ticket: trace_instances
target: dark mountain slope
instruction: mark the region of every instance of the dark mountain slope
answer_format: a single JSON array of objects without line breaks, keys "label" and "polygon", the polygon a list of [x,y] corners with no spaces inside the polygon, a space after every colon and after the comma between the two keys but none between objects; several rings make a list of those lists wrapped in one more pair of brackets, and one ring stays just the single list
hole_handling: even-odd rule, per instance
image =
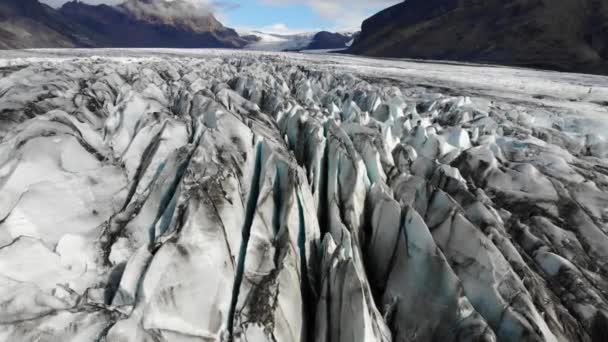
[{"label": "dark mountain slope", "polygon": [[199,48],[209,47],[238,48],[246,45],[247,41],[239,37],[235,31],[225,27],[210,13],[181,0],[166,2],[162,0],[129,0],[118,6],[99,5],[93,6],[76,1],[68,2],[59,10],[54,9],[35,0],[0,0],[0,48],[8,49],[23,48],[68,47],[154,47]]},{"label": "dark mountain slope", "polygon": [[94,44],[81,27],[62,16],[59,12],[48,6],[40,3],[36,0],[0,0],[0,48],[60,47],[93,46]]},{"label": "dark mountain slope", "polygon": [[558,70],[608,74],[608,2],[600,0],[408,0],[378,13],[365,21],[362,26],[362,32],[351,48],[354,53],[372,56],[421,58],[482,62],[553,69]]},{"label": "dark mountain slope", "polygon": [[225,27],[210,13],[205,13],[186,2],[179,0],[168,3],[161,0],[130,0],[116,7],[104,5],[94,6],[75,1],[66,4],[59,10],[64,16],[98,34],[98,46],[111,47],[165,47],[186,48],[219,47],[237,48],[245,45],[246,41],[238,36],[234,30]]},{"label": "dark mountain slope", "polygon": [[352,40],[352,35],[350,34],[337,33],[325,31],[321,31],[314,36],[312,41],[306,49],[312,50],[319,49],[341,49],[345,48],[347,43]]}]

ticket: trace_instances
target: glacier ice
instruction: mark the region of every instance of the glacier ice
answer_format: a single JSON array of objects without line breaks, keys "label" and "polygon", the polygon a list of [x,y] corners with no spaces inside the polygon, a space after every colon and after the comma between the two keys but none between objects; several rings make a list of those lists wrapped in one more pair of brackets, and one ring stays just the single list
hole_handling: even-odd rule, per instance
[{"label": "glacier ice", "polygon": [[[366,73],[346,63],[328,63],[325,57],[298,57],[277,53],[215,52],[199,55],[173,50],[152,57],[126,51],[124,56],[100,49],[100,57],[88,58],[75,51],[59,56],[37,57],[28,52],[1,61],[0,92],[0,341],[315,341],[319,342],[462,341],[565,341],[602,342],[608,340],[608,168],[606,137],[579,117],[561,112],[553,117],[529,103],[446,88],[431,88]],[[396,72],[389,64],[377,69]]]}]

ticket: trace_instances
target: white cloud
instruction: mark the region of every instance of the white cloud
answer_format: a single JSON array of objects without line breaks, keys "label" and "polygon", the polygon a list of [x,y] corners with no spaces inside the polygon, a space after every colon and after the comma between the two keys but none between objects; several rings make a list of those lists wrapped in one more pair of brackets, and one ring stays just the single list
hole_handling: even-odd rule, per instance
[{"label": "white cloud", "polygon": [[288,34],[297,33],[286,24],[284,23],[277,23],[272,25],[266,26],[259,28],[260,31],[269,33],[278,34]]},{"label": "white cloud", "polygon": [[[77,0],[84,3],[95,5],[102,4],[114,5],[123,3],[127,0]],[[46,3],[50,5],[55,7],[59,7],[65,3],[72,0],[40,0],[41,2]],[[186,0],[199,7],[208,7],[212,2],[208,0]],[[170,2],[175,0],[164,0]]]},{"label": "white cloud", "polygon": [[236,28],[237,32],[245,34],[248,34],[252,32],[257,31],[270,34],[283,35],[292,35],[306,33],[311,33],[318,32],[320,28],[293,28],[288,26],[290,25],[283,23],[277,23],[265,26],[257,27],[248,27],[242,26]]},{"label": "white cloud", "polygon": [[280,5],[304,4],[309,6],[318,14],[322,17],[335,23],[334,29],[359,29],[361,24],[366,18],[370,16],[370,11],[379,10],[398,3],[403,2],[403,0],[262,0],[265,4]]},{"label": "white cloud", "polygon": [[[95,5],[104,3],[105,4],[118,4],[124,2],[124,0],[78,0],[85,3],[86,3]],[[65,3],[69,1],[67,0],[39,0],[42,2],[54,7],[59,7]]]}]

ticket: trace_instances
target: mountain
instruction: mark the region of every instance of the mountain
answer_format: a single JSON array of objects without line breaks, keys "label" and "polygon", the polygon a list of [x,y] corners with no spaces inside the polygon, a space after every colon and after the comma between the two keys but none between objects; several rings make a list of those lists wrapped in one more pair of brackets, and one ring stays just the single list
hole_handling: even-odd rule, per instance
[{"label": "mountain", "polygon": [[315,34],[311,42],[306,49],[310,50],[329,49],[343,49],[347,47],[347,43],[352,40],[353,33],[344,33],[334,32],[322,31]]},{"label": "mountain", "polygon": [[91,5],[75,0],[65,3],[60,9],[55,9],[41,3],[37,0],[0,0],[0,48],[89,47],[136,47],[199,48],[211,47],[218,48],[246,48],[256,50],[291,51],[325,49],[345,49],[353,37],[353,33],[331,32],[324,31],[309,33],[282,35],[257,31],[245,32],[242,38],[235,30],[223,26],[208,9],[185,0],[128,0],[116,6],[104,5]]},{"label": "mountain", "polygon": [[128,0],[122,4],[117,6],[99,5],[95,6],[76,1],[66,3],[60,9],[61,14],[72,21],[96,33],[97,46],[106,47],[163,47],[186,48],[217,47],[239,48],[245,45],[247,41],[239,37],[235,30],[225,27],[209,12],[204,11],[183,0],[177,0],[169,2],[162,0]]},{"label": "mountain", "polygon": [[420,58],[493,63],[529,67],[536,67],[556,70],[608,74],[608,2],[600,0],[486,0],[482,1],[462,0],[408,0],[384,10],[364,21],[361,34],[349,51],[354,53],[371,56]]},{"label": "mountain", "polygon": [[249,44],[245,48],[253,50],[280,51],[318,50],[343,49],[347,48],[347,43],[353,39],[353,33],[347,32],[331,32],[325,31],[290,34],[282,34],[270,33],[254,30],[256,31],[240,31],[242,37],[249,40]]},{"label": "mountain", "polygon": [[162,0],[129,0],[117,6],[101,5],[94,6],[77,1],[72,1],[65,4],[58,10],[54,9],[35,0],[0,0],[0,48],[84,47],[153,47],[198,48],[208,47],[239,48],[247,44],[234,30],[223,26],[209,11],[195,6],[184,0],[176,0],[169,2]]},{"label": "mountain", "polygon": [[0,48],[7,49],[38,47],[42,48],[47,47],[63,47],[92,46],[95,44],[88,37],[80,34],[84,29],[67,19],[54,9],[35,0],[0,0]]}]

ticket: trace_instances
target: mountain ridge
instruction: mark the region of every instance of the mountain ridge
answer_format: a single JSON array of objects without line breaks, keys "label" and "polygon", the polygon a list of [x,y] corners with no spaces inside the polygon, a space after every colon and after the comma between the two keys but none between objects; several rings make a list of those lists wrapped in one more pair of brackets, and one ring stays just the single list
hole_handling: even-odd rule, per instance
[{"label": "mountain ridge", "polygon": [[116,6],[104,5],[91,5],[75,0],[65,3],[60,9],[55,9],[36,0],[3,0],[0,5],[0,48],[13,49],[17,48],[76,47],[139,47],[202,48],[206,47],[225,48],[241,48],[248,43],[232,29],[224,26],[209,12],[205,12],[182,0],[167,2],[160,0],[128,0]]},{"label": "mountain ridge", "polygon": [[596,0],[548,2],[543,0],[472,1],[458,0],[408,0],[388,8],[365,20],[362,25],[362,32],[349,51],[356,54],[378,57],[412,58],[461,61],[529,67],[565,71],[608,74],[608,4]]},{"label": "mountain ridge", "polygon": [[[200,16],[186,16],[182,17],[170,16],[162,16],[157,13],[147,12],[136,6],[142,2],[138,0],[129,0],[117,6],[97,5],[89,5],[76,1],[67,2],[58,10],[66,17],[100,36],[98,46],[103,47],[174,47],[191,48],[210,47],[239,48],[245,45],[246,41],[239,37],[235,30],[224,27],[210,12]],[[184,1],[173,1],[171,6],[186,6]],[[188,9],[176,7],[178,11],[184,12]],[[163,7],[168,5],[163,2]]]},{"label": "mountain ridge", "polygon": [[78,46],[89,47],[94,45],[87,37],[83,37],[77,33],[83,30],[78,26],[65,18],[57,11],[49,6],[41,3],[37,0],[24,0],[20,1],[4,0],[0,2],[0,48],[6,48],[51,47],[74,47]]}]

